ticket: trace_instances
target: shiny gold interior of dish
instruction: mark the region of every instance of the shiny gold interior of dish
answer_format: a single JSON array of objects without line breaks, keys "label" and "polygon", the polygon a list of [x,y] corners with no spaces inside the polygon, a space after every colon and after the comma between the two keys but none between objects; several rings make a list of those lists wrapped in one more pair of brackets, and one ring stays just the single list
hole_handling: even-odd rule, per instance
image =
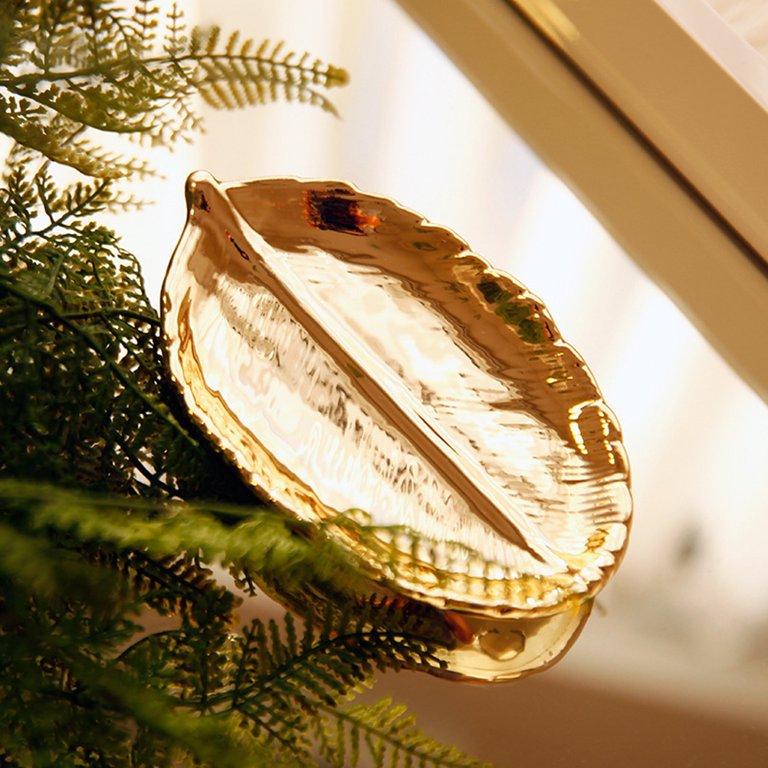
[{"label": "shiny gold interior of dish", "polygon": [[501,679],[549,664],[567,648],[587,617],[592,597],[614,569],[625,546],[631,509],[627,464],[618,426],[582,360],[563,340],[542,303],[509,277],[495,272],[452,233],[383,198],[368,196],[340,182],[270,179],[223,186],[201,173],[188,181],[189,221],[168,270],[163,295],[163,319],[168,366],[190,413],[256,489],[302,520],[318,521],[356,515],[376,534],[371,544],[341,525],[337,536],[361,556],[372,576],[402,594],[462,617],[460,653],[452,652],[448,669],[467,677]]}]

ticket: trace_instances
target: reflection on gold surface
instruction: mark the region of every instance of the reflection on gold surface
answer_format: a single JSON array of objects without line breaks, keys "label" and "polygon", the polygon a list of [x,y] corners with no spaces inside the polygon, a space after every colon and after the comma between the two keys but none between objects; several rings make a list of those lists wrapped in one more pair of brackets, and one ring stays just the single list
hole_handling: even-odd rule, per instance
[{"label": "reflection on gold surface", "polygon": [[[509,277],[493,271],[456,236],[385,199],[366,195],[341,182],[270,179],[222,186],[203,173],[188,180],[189,220],[165,278],[163,316],[168,368],[191,414],[256,489],[299,518],[318,522],[351,510],[381,530],[377,548],[339,531],[339,537],[360,554],[373,580],[402,595],[438,607],[455,631],[458,647],[446,654],[449,671],[456,676],[488,680],[512,678],[553,663],[570,645],[589,613],[592,599],[615,567],[625,545],[631,509],[627,464],[618,426],[581,358],[564,342],[542,303]],[[382,542],[392,556],[381,559]]]}]

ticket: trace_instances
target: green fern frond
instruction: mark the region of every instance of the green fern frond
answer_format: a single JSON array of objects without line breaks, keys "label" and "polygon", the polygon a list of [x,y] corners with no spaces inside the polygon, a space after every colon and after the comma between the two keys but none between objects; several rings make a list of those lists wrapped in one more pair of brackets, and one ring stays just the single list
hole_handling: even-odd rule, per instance
[{"label": "green fern frond", "polygon": [[286,100],[312,104],[335,114],[334,105],[317,89],[344,85],[348,79],[344,70],[324,64],[316,59],[311,62],[308,52],[298,56],[292,51],[283,54],[283,41],[273,45],[269,40],[264,40],[254,54],[249,53],[255,44],[251,38],[240,43],[237,32],[230,36],[225,46],[219,50],[219,27],[214,27],[207,31],[195,30],[193,37],[194,44],[185,60],[196,65],[190,71],[191,78],[207,103],[216,108],[234,109],[250,104],[262,104],[282,98]]},{"label": "green fern frond", "polygon": [[157,315],[147,300],[137,261],[119,247],[113,234],[88,222],[88,217],[118,200],[108,179],[57,190],[44,168],[32,176],[19,165],[9,169],[4,189],[0,190],[0,363],[14,375],[4,382],[4,396],[0,400],[0,419],[9,437],[0,444],[0,471],[19,476],[46,465],[50,481],[145,495],[195,493],[180,486],[175,477],[200,472],[201,487],[217,481],[206,467],[221,467],[174,416],[164,378],[159,341],[160,330]]},{"label": "green fern frond", "polygon": [[361,704],[338,708],[329,707],[325,710],[326,718],[317,723],[317,736],[322,756],[334,767],[359,766],[361,749],[364,744],[375,768],[470,768],[488,768],[488,764],[482,763],[464,754],[454,747],[444,745],[424,734],[416,725],[415,718],[407,713],[405,706],[393,704],[389,697],[373,705]]},{"label": "green fern frond", "polygon": [[[2,594],[13,596],[14,634],[24,624],[26,647],[20,651],[0,619],[0,657],[9,652],[3,644],[10,641],[17,650],[15,663],[21,670],[42,654],[80,690],[84,687],[104,706],[102,689],[91,678],[91,669],[49,640],[58,633],[78,638],[77,647],[95,650],[103,661],[113,657],[116,667],[155,690],[163,691],[170,712],[192,711],[213,725],[223,719],[244,726],[251,744],[276,746],[288,766],[293,760],[309,766],[317,738],[331,755],[330,738],[324,735],[329,718],[344,723],[348,740],[353,732],[367,736],[374,757],[383,749],[433,759],[424,742],[379,718],[359,723],[358,711],[338,707],[372,679],[374,669],[439,667],[436,649],[443,646],[441,629],[431,614],[409,612],[398,600],[348,597],[362,591],[355,584],[358,571],[345,551],[328,549],[304,536],[295,537],[296,552],[281,550],[282,564],[272,570],[301,574],[303,581],[341,580],[349,596],[323,608],[318,619],[309,613],[300,634],[289,614],[282,623],[255,621],[238,636],[232,633],[236,602],[233,594],[211,580],[206,561],[232,566],[244,560],[255,563],[271,558],[271,538],[250,534],[252,519],[234,527],[221,521],[244,515],[286,526],[284,515],[268,508],[220,507],[208,512],[189,504],[165,506],[155,502],[82,494],[18,481],[0,480],[0,519],[14,523],[14,534],[0,550],[0,581],[6,585]],[[171,629],[136,635],[137,625],[130,617],[140,610],[176,616],[181,620]],[[24,618],[41,599],[46,601],[49,620],[32,631]],[[144,723],[143,703],[130,715]],[[464,765],[443,761],[422,760],[424,765]],[[174,554],[184,546],[188,555]],[[347,568],[348,579],[339,576]]]},{"label": "green fern frond", "polygon": [[9,24],[0,45],[0,130],[52,161],[72,166],[87,175],[105,178],[148,173],[146,165],[123,158],[99,154],[92,143],[73,138],[84,130],[127,135],[152,144],[169,144],[201,126],[191,104],[197,92],[212,106],[226,109],[278,100],[311,104],[330,112],[336,111],[323,91],[347,83],[346,71],[291,52],[283,54],[281,42],[272,47],[267,40],[253,54],[254,40],[240,41],[239,32],[228,35],[223,43],[219,27],[187,29],[181,9],[174,3],[161,30],[158,8],[149,0],[139,0],[130,12],[108,2],[84,3],[73,0],[42,0],[5,9]]},{"label": "green fern frond", "polygon": [[[380,742],[404,755],[418,755],[424,765],[468,767],[478,765],[468,760],[459,763],[459,753],[446,749],[439,753],[436,744],[416,732],[409,719],[410,730],[406,731],[405,722],[385,723],[382,715],[365,721],[361,714],[368,708],[338,709],[341,703],[371,683],[374,667],[391,666],[391,659],[400,657],[402,667],[421,668],[440,664],[431,645],[432,625],[403,616],[399,608],[382,601],[372,600],[356,607],[356,618],[352,621],[349,611],[340,613],[331,606],[327,607],[321,621],[316,623],[311,614],[306,617],[303,635],[299,642],[292,617],[286,614],[281,632],[276,622],[254,621],[236,642],[233,675],[222,678],[222,691],[207,698],[207,706],[238,714],[256,737],[267,735],[294,750],[309,754],[317,741],[326,760],[340,753],[353,733],[364,733],[379,740],[369,739],[372,758],[381,751]],[[335,719],[345,734],[341,741],[333,741],[327,734],[329,719]],[[352,754],[360,755],[359,738],[352,746]],[[349,765],[357,765],[356,757]]]},{"label": "green fern frond", "polygon": [[[90,121],[85,113],[80,121],[71,120],[64,110],[49,114],[41,104],[36,104],[29,99],[12,95],[5,98],[0,91],[0,131],[22,145],[57,163],[69,166],[88,176],[103,178],[118,178],[131,175],[146,176],[153,174],[148,165],[144,162],[101,151],[95,145],[79,136]],[[58,103],[51,108],[57,109]]]},{"label": "green fern frond", "polygon": [[[309,526],[291,521],[280,511],[255,501],[248,507],[209,503],[183,503],[77,492],[38,483],[0,478],[0,499],[7,510],[33,534],[51,531],[95,549],[103,547],[116,552],[138,552],[164,565],[165,580],[174,581],[168,571],[170,566],[183,567],[184,561],[177,562],[180,552],[192,553],[204,563],[217,563],[236,572],[245,567],[283,585],[290,592],[309,582],[331,585],[349,592],[361,591],[362,581],[357,563],[345,551],[323,536],[309,536]],[[139,570],[135,558],[127,561],[134,572]]]},{"label": "green fern frond", "polygon": [[163,46],[164,51],[172,60],[184,53],[188,46],[187,33],[186,25],[183,18],[183,12],[175,2],[167,14]]},{"label": "green fern frond", "polygon": [[134,7],[133,17],[129,23],[136,37],[136,49],[145,53],[151,50],[154,45],[159,27],[159,20],[160,10],[158,5],[152,0],[139,0]]}]

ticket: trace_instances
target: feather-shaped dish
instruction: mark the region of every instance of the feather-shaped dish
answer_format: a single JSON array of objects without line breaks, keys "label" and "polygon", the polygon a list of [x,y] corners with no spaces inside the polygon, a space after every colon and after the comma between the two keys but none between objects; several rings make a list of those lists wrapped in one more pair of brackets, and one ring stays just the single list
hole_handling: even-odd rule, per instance
[{"label": "feather-shaped dish", "polygon": [[542,303],[509,277],[494,271],[454,234],[383,198],[367,195],[342,182],[269,179],[224,185],[199,172],[187,181],[189,220],[169,266],[163,289],[163,321],[167,366],[191,415],[257,491],[300,519],[319,522],[348,511],[381,528],[375,548],[341,530],[338,536],[361,557],[370,578],[396,594],[437,607],[455,629],[457,648],[446,651],[447,671],[454,676],[486,680],[509,679],[552,664],[569,647],[589,613],[592,599],[617,565],[626,543],[631,510],[627,463],[618,426],[582,359],[562,338]]}]

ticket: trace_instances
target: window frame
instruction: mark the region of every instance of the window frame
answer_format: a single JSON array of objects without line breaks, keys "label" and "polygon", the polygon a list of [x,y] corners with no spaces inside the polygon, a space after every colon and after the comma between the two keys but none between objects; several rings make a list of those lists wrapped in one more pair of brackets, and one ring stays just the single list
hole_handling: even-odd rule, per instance
[{"label": "window frame", "polygon": [[761,216],[761,205],[768,200],[768,153],[760,151],[768,142],[768,66],[700,0],[663,0],[666,7],[652,0],[431,0],[397,0],[400,5],[438,43],[506,121],[589,208],[629,255],[677,304],[728,363],[764,400],[768,401],[768,349],[764,338],[768,323],[768,216]]}]

